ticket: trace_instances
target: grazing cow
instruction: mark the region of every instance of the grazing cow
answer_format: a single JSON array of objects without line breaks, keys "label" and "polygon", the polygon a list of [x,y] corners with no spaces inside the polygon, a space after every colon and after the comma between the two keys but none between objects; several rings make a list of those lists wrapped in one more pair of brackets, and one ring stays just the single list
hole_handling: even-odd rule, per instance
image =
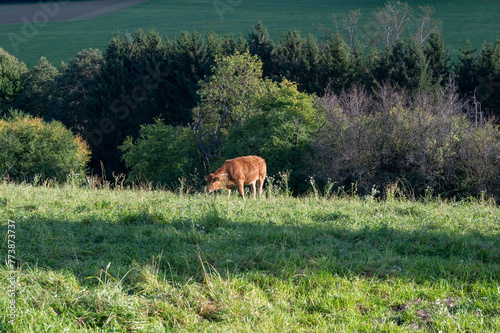
[{"label": "grazing cow", "polygon": [[228,188],[228,197],[229,197],[232,189],[237,187],[240,195],[245,201],[244,192],[244,185],[251,185],[254,198],[256,198],[256,182],[259,187],[259,196],[261,196],[267,168],[265,160],[258,156],[244,156],[228,160],[215,172],[205,177],[207,184],[207,188],[209,192],[223,188]]}]

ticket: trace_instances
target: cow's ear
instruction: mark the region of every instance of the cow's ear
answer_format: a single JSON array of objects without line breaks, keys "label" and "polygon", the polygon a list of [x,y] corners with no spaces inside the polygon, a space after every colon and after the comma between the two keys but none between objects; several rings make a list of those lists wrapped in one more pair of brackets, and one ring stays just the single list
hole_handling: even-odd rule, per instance
[{"label": "cow's ear", "polygon": [[209,176],[207,175],[204,176],[205,180],[208,180]]}]

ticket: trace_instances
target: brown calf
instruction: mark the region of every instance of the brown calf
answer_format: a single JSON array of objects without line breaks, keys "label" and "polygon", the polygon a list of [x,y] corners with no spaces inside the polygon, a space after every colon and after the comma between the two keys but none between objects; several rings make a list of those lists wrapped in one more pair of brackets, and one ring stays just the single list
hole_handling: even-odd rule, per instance
[{"label": "brown calf", "polygon": [[256,198],[256,182],[259,187],[259,196],[261,196],[267,168],[265,160],[258,156],[244,156],[228,160],[215,172],[205,177],[207,184],[207,188],[209,192],[223,188],[228,188],[228,197],[229,197],[232,189],[238,187],[239,193],[244,201],[244,185],[251,185],[254,198]]}]

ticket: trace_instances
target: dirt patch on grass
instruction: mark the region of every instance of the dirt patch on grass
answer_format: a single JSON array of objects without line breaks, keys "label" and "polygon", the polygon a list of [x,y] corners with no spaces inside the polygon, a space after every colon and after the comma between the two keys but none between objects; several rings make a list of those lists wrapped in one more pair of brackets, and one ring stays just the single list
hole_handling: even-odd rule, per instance
[{"label": "dirt patch on grass", "polygon": [[74,2],[60,1],[44,2],[21,4],[0,4],[0,25],[21,24],[31,23],[40,24],[44,24],[48,22],[79,21],[84,20],[89,20],[128,8],[148,0],[96,0],[92,1],[84,1]]}]

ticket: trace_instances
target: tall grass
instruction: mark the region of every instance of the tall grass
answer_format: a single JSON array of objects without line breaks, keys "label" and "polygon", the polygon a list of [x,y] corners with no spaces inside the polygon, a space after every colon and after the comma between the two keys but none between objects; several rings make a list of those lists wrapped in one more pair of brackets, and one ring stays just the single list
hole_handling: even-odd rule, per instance
[{"label": "tall grass", "polygon": [[[285,331],[423,331],[492,332],[500,330],[500,209],[490,202],[475,200],[445,203],[429,196],[424,203],[395,197],[380,201],[373,196],[363,198],[344,195],[323,196],[320,191],[297,199],[276,190],[268,190],[266,198],[243,202],[236,196],[195,194],[185,195],[165,191],[97,189],[73,185],[45,186],[15,185],[4,183],[0,185],[0,233],[2,237],[0,279],[4,285],[11,273],[7,265],[7,220],[16,221],[17,320],[14,326],[10,325],[6,310],[1,310],[0,332],[201,331],[253,331],[262,332]],[[6,309],[10,299],[2,285],[0,293],[1,308]]]}]

